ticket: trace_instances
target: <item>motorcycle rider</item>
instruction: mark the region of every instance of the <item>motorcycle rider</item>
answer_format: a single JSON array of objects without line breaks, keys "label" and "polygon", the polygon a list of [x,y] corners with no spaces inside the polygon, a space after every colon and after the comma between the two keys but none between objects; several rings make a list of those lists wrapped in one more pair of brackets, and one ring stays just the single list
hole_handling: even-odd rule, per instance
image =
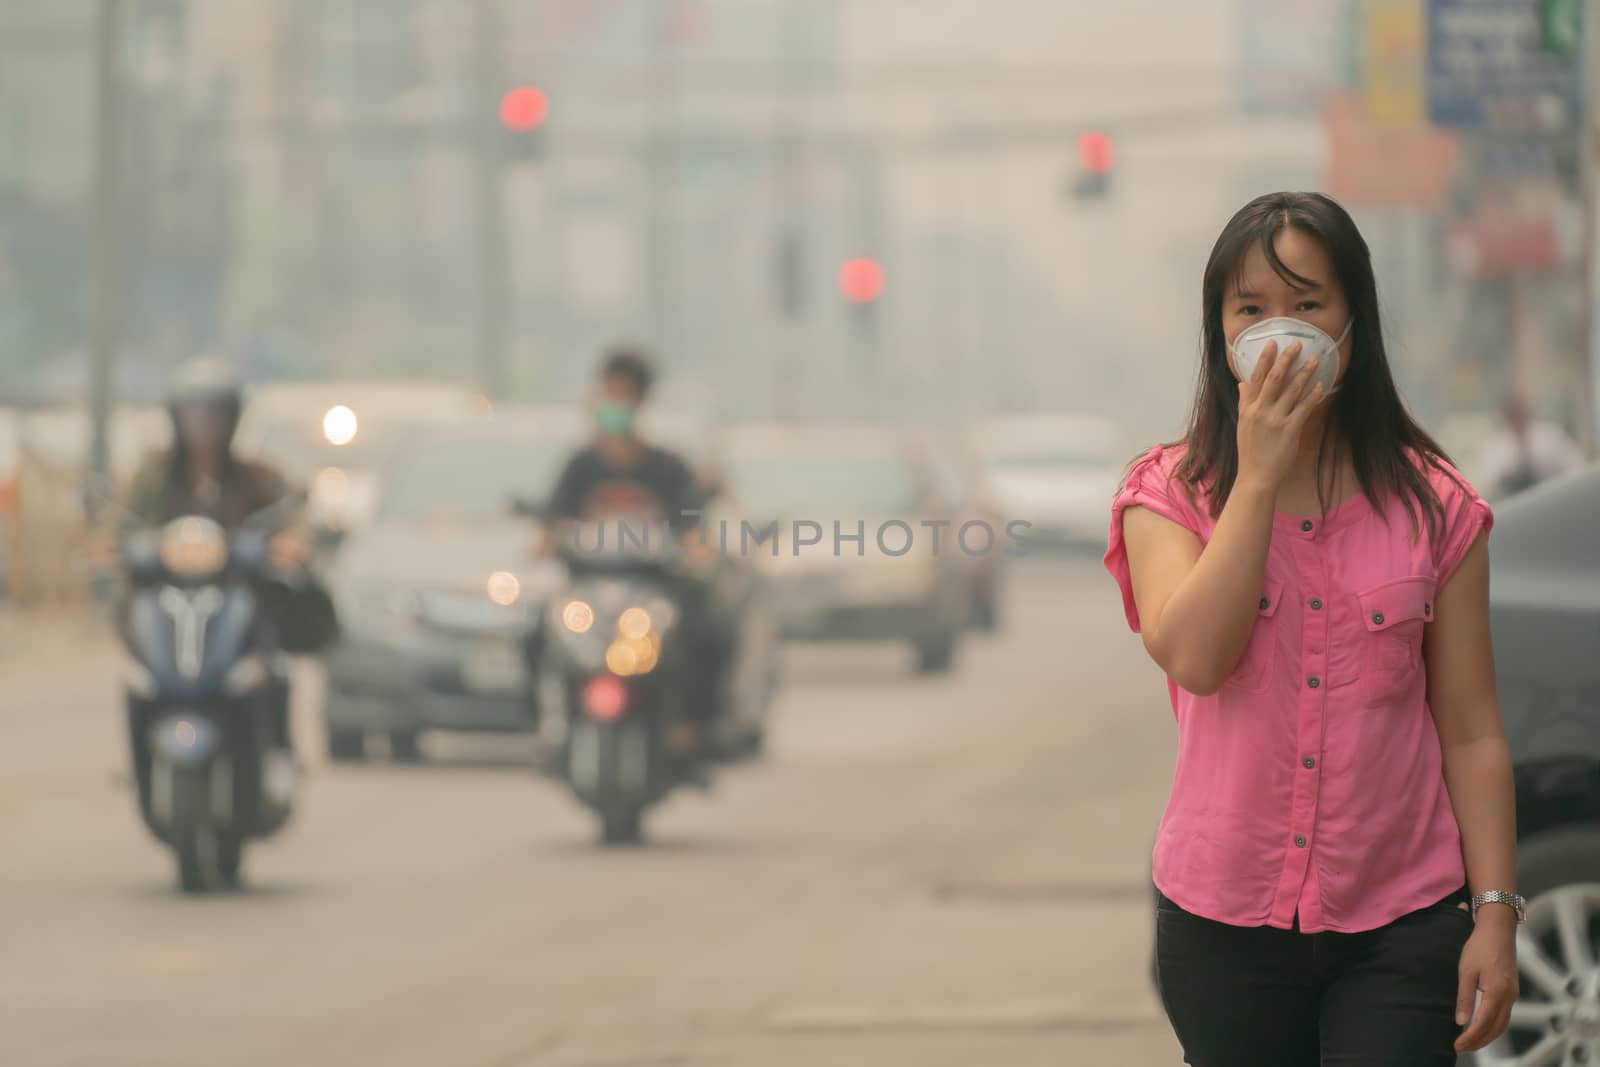
[{"label": "motorcycle rider", "polygon": [[[281,504],[286,510],[269,545],[273,563],[289,569],[304,568],[310,557],[310,536],[298,508],[292,506],[290,485],[274,468],[234,455],[231,443],[243,408],[243,389],[231,366],[217,359],[199,358],[180,367],[170,385],[166,403],[172,420],[172,447],[149,456],[134,477],[124,503],[124,526],[159,527],[183,515],[210,517],[228,531],[237,530],[246,519]],[[273,710],[275,742],[293,759],[287,692]]]},{"label": "motorcycle rider", "polygon": [[[636,420],[656,377],[649,357],[632,347],[618,346],[607,355],[600,368],[594,405],[595,439],[571,457],[558,480],[546,510],[564,532],[580,521],[622,516],[649,516],[666,524],[697,571],[681,584],[680,623],[694,662],[695,698],[689,702],[696,721],[675,725],[668,737],[669,746],[682,753],[705,751],[712,739],[712,725],[728,712],[720,693],[731,650],[731,624],[715,607],[710,573],[716,560],[715,550],[702,537],[698,513],[705,503],[705,493],[687,462],[675,453],[642,439]],[[555,539],[545,539],[547,550]]]}]

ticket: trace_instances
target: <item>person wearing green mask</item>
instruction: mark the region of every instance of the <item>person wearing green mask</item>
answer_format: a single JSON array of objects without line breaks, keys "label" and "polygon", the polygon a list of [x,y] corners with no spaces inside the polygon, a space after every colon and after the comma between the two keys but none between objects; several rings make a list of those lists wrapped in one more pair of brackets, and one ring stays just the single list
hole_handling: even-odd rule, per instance
[{"label": "person wearing green mask", "polygon": [[642,352],[621,346],[611,351],[602,364],[592,406],[595,434],[593,440],[571,457],[557,483],[548,508],[553,519],[578,521],[627,517],[664,521],[681,536],[699,527],[696,512],[701,503],[690,466],[678,455],[642,439],[637,430],[638,413],[647,398],[655,376],[650,361]]},{"label": "person wearing green mask", "polygon": [[[690,558],[704,559],[713,552],[699,536],[699,514],[706,501],[688,462],[675,453],[644,440],[637,431],[638,412],[647,399],[655,377],[650,358],[634,348],[623,346],[613,349],[602,362],[593,403],[595,438],[571,457],[558,480],[546,510],[549,518],[560,524],[621,518],[656,529],[663,521],[676,536]],[[702,581],[684,590],[680,625],[693,635],[702,669],[703,698],[690,702],[710,717],[723,714],[715,695],[721,691],[720,679],[729,656],[728,621],[718,618]],[[695,729],[680,738],[680,748],[697,747],[710,736],[705,729]]]}]

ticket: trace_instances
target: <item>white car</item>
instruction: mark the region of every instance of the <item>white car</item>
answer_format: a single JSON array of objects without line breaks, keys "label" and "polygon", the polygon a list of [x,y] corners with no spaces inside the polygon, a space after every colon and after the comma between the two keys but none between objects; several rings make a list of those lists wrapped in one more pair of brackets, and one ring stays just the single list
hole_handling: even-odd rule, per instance
[{"label": "white car", "polygon": [[489,418],[493,409],[486,398],[471,389],[439,383],[298,382],[270,384],[250,391],[234,442],[239,454],[267,462],[308,492],[307,515],[323,540],[333,543],[370,518],[377,503],[379,471],[396,448],[420,430]]},{"label": "white car", "polygon": [[1044,414],[1001,417],[983,425],[973,432],[973,446],[984,462],[995,501],[1007,522],[1021,521],[1030,524],[1024,535],[1031,545],[1105,546],[1111,505],[1129,456],[1116,421],[1101,416]]}]

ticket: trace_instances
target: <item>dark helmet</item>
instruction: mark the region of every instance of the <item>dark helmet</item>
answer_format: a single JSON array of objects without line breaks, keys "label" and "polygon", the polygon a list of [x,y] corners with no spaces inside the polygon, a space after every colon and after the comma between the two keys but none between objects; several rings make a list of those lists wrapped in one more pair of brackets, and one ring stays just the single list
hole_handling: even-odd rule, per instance
[{"label": "dark helmet", "polygon": [[176,423],[185,411],[206,411],[215,413],[226,425],[229,435],[238,423],[243,408],[243,386],[231,365],[224,361],[211,358],[200,358],[189,361],[178,368],[170,381],[167,397],[168,408]]}]

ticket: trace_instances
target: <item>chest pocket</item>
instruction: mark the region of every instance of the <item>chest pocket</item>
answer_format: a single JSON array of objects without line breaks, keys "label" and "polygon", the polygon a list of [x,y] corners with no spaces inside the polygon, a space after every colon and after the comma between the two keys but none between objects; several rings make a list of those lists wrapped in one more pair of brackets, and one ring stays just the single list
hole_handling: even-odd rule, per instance
[{"label": "chest pocket", "polygon": [[1369,706],[1393,704],[1404,700],[1423,679],[1422,645],[1426,625],[1433,620],[1435,583],[1431,578],[1420,576],[1396,579],[1358,594],[1364,630],[1365,662],[1361,674],[1364,698]]},{"label": "chest pocket", "polygon": [[1278,628],[1273,621],[1278,612],[1283,592],[1283,582],[1269,578],[1265,583],[1258,605],[1258,612],[1248,644],[1238,664],[1224,683],[1228,688],[1250,692],[1262,692],[1270,680],[1270,671],[1275,655]]}]

